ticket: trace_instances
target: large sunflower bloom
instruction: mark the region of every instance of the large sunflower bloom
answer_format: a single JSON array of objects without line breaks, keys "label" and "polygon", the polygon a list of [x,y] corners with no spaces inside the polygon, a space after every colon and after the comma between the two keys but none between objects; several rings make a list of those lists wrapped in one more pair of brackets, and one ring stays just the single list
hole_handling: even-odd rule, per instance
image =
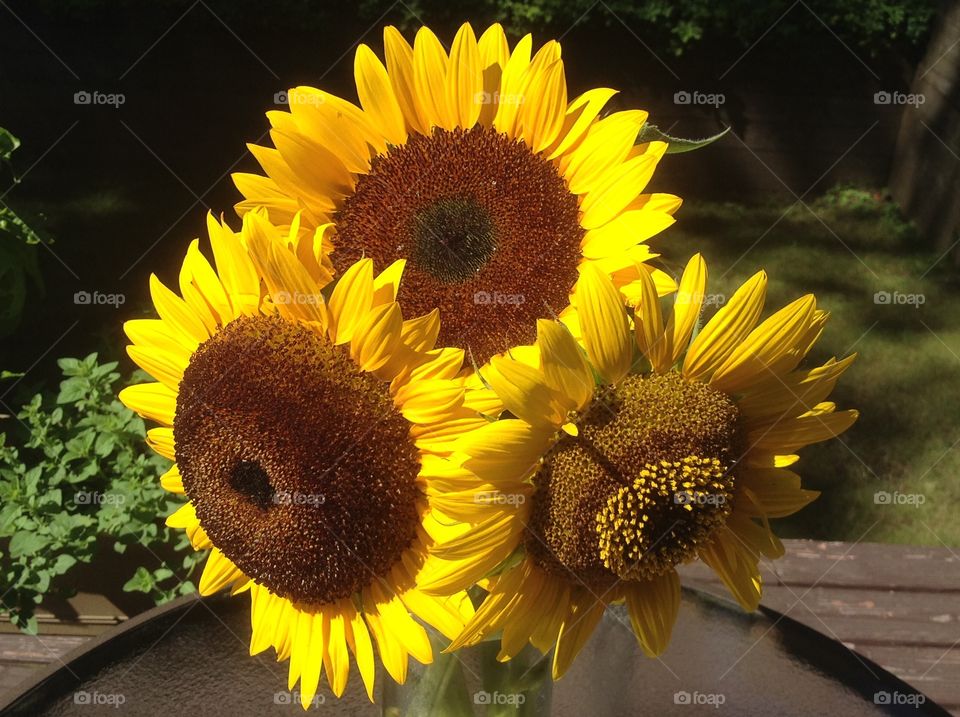
[{"label": "large sunflower bloom", "polygon": [[437,311],[405,322],[395,298],[404,264],[398,262],[376,277],[369,258],[349,266],[331,292],[322,242],[294,219],[289,234],[282,233],[258,213],[249,213],[239,235],[210,217],[209,236],[216,268],[200,253],[197,240],[190,246],[179,276],[180,296],[152,276],[149,285],[159,318],[128,321],[129,355],[158,381],[126,388],[119,396],[130,409],[162,425],[148,431],[149,444],[177,464],[161,478],[164,488],[188,499],[166,522],[185,530],[195,550],[210,549],[199,584],[200,594],[250,592],[253,655],[273,646],[279,660],[289,659],[289,690],[299,681],[303,706],[312,703],[323,670],[334,694],[341,695],[347,683],[351,652],[371,700],[375,673],[374,644],[388,673],[399,683],[405,680],[409,655],[426,664],[433,659],[428,635],[410,612],[452,639],[474,611],[464,592],[443,599],[424,594],[416,583],[432,544],[432,466],[443,461],[444,445],[484,419],[466,402],[460,372],[463,350],[433,348],[439,327]]},{"label": "large sunflower bloom", "polygon": [[[808,294],[760,322],[767,283],[763,271],[748,280],[693,338],[705,293],[707,270],[698,255],[687,264],[671,314],[665,320],[654,285],[647,276],[631,321],[612,282],[593,266],[583,267],[577,309],[583,349],[564,324],[540,320],[536,345],[493,358],[483,375],[515,417],[494,422],[458,440],[454,463],[479,486],[519,498],[487,502],[485,513],[474,512],[475,526],[446,541],[436,554],[451,561],[424,578],[424,589],[444,591],[491,573],[488,596],[451,649],[472,644],[502,629],[500,660],[514,656],[528,641],[544,652],[554,646],[553,676],[562,676],[610,603],[624,600],[642,650],[654,656],[666,649],[680,603],[678,565],[698,558],[713,568],[744,609],[756,609],[761,596],[760,559],[781,557],[783,549],[768,520],[797,512],[819,494],[801,488],[800,477],[790,469],[798,448],[839,435],[858,418],[855,410],[838,411],[826,398],[854,356],[810,369],[796,368],[819,336],[828,317]],[[469,568],[460,562],[465,555],[476,556]]]},{"label": "large sunflower bloom", "polygon": [[[616,90],[598,87],[569,100],[560,45],[551,40],[533,54],[530,34],[510,48],[500,25],[493,25],[477,40],[469,23],[456,33],[449,54],[431,30],[421,27],[412,48],[393,26],[384,31],[385,64],[364,44],[355,55],[355,78],[360,107],[317,88],[298,87],[288,92],[289,111],[268,111],[273,147],[249,146],[267,176],[236,174],[233,179],[246,199],[236,207],[241,214],[264,206],[275,224],[287,225],[298,211],[307,225],[320,228],[333,247],[332,262],[340,272],[364,255],[383,267],[400,258],[409,260],[398,300],[408,313],[421,314],[440,307],[442,322],[439,345],[469,348],[479,363],[508,348],[534,340],[536,319],[563,314],[576,281],[579,263],[591,262],[612,278],[628,300],[637,296],[640,275],[655,271],[643,263],[655,256],[644,242],[673,223],[681,199],[670,194],[643,193],[667,145],[658,141],[636,143],[648,113],[633,109],[601,115]],[[653,276],[662,293],[676,288],[666,274],[657,270]]]}]

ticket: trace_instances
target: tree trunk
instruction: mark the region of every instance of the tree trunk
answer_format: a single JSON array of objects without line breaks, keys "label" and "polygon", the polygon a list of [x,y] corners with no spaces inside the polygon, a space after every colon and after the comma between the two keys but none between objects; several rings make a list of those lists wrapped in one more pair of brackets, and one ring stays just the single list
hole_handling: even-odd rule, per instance
[{"label": "tree trunk", "polygon": [[910,218],[914,220],[931,247],[946,255],[944,259],[960,267],[960,0],[945,0],[936,19],[925,55],[915,74],[910,91],[916,100],[903,104],[901,124],[893,160],[890,182],[892,196]]}]

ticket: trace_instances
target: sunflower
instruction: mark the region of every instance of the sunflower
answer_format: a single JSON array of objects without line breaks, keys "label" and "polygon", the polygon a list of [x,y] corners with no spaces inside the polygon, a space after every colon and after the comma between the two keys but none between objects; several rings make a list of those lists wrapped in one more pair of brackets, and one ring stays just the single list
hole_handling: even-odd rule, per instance
[{"label": "sunflower", "polygon": [[[554,646],[553,678],[563,675],[610,603],[624,601],[643,652],[657,656],[667,647],[681,598],[677,566],[698,558],[711,567],[745,609],[756,610],[761,596],[760,559],[781,557],[783,549],[768,520],[793,514],[817,497],[789,467],[797,460],[796,449],[843,433],[859,415],[825,400],[855,356],[807,370],[796,368],[819,337],[828,316],[806,295],[759,322],[766,293],[766,274],[756,273],[694,336],[705,295],[707,269],[699,254],[686,265],[671,313],[665,320],[653,281],[645,274],[639,303],[631,313],[623,307],[615,285],[597,268],[585,264],[579,282],[577,311],[582,347],[562,323],[540,320],[536,344],[494,358],[483,374],[511,415],[458,439],[452,461],[479,486],[490,484],[516,501],[501,501],[469,530],[462,530],[435,549],[439,560],[421,584],[429,592],[442,592],[481,578],[490,592],[451,649],[473,644],[502,629],[500,660],[510,659],[529,641],[544,653]],[[470,567],[461,563],[464,555],[475,556]]]},{"label": "sunflower", "polygon": [[164,488],[188,500],[166,520],[169,526],[185,530],[195,550],[209,550],[198,588],[204,596],[224,589],[251,594],[251,655],[273,646],[279,660],[289,659],[289,690],[299,681],[303,706],[313,701],[323,671],[335,695],[345,691],[352,652],[371,701],[374,687],[374,643],[388,674],[402,684],[410,655],[424,664],[433,660],[428,634],[410,613],[453,639],[474,610],[464,592],[442,598],[425,595],[416,582],[431,550],[435,466],[443,465],[445,448],[473,425],[486,423],[479,413],[489,402],[482,391],[466,396],[460,373],[464,352],[459,349],[433,349],[439,329],[438,311],[405,322],[395,298],[403,269],[402,260],[375,276],[370,258],[348,266],[332,290],[323,241],[293,218],[289,232],[278,230],[260,213],[248,213],[239,234],[209,216],[208,229],[216,270],[203,255],[196,240],[190,246],[179,275],[180,296],[151,275],[150,290],[159,318],[127,321],[124,328],[132,343],[128,354],[158,381],[129,387],[119,395],[123,403],[141,415],[162,425],[147,432],[150,446],[177,463],[161,478]]},{"label": "sunflower", "polygon": [[644,264],[656,256],[644,242],[672,224],[681,199],[669,194],[643,192],[668,144],[658,141],[639,141],[648,113],[634,108],[602,115],[615,90],[597,87],[569,100],[560,44],[551,40],[534,53],[530,34],[510,48],[500,24],[491,25],[477,40],[469,23],[458,30],[448,53],[432,31],[421,27],[412,47],[393,26],[384,30],[385,65],[367,45],[360,45],[355,56],[355,79],[360,106],[311,86],[288,90],[289,111],[268,111],[273,147],[249,146],[266,175],[234,174],[235,183],[246,199],[236,206],[241,215],[264,206],[275,224],[286,225],[300,211],[306,225],[318,228],[333,248],[332,263],[339,273],[365,255],[383,267],[402,257],[409,263],[397,299],[407,312],[419,315],[440,307],[442,319],[438,345],[469,348],[480,365],[497,352],[535,340],[535,320],[564,314],[582,262],[593,263],[611,278],[627,299],[636,298],[642,274],[652,273],[661,294],[677,288],[667,275]]}]

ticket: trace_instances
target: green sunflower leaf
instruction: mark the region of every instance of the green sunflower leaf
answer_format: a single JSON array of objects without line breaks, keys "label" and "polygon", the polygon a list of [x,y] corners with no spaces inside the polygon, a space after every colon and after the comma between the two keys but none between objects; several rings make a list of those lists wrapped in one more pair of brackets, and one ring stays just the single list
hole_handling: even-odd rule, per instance
[{"label": "green sunflower leaf", "polygon": [[665,153],[670,154],[687,152],[697,150],[707,146],[718,140],[730,131],[730,126],[712,136],[699,139],[689,139],[674,137],[663,132],[656,125],[646,124],[641,130],[637,140],[637,144],[653,141],[660,141],[665,142],[669,145]]},{"label": "green sunflower leaf", "polygon": [[9,161],[13,152],[20,146],[20,140],[8,131],[0,127],[0,157],[4,160]]}]

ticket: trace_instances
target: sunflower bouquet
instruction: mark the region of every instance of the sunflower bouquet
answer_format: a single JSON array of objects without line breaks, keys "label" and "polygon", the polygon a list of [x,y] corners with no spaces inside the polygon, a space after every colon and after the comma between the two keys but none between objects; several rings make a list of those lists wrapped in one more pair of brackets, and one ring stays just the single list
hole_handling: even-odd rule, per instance
[{"label": "sunflower bouquet", "polygon": [[446,653],[498,639],[500,661],[510,661],[529,645],[552,659],[552,678],[562,677],[610,604],[624,603],[641,651],[655,657],[667,648],[681,598],[677,566],[698,559],[714,570],[744,609],[756,609],[761,597],[760,561],[784,553],[769,520],[795,513],[817,497],[792,470],[798,448],[841,434],[858,416],[826,400],[853,357],[800,367],[828,320],[811,295],[763,317],[767,275],[758,272],[706,321],[707,265],[697,254],[678,279],[655,267],[648,240],[673,224],[680,198],[644,190],[671,140],[652,129],[643,110],[606,111],[616,91],[600,87],[570,98],[557,41],[534,50],[530,35],[510,46],[499,24],[477,37],[466,23],[447,50],[428,28],[420,29],[412,46],[391,26],[384,31],[384,59],[361,44],[354,65],[359,105],[309,86],[289,90],[289,111],[268,111],[272,147],[249,146],[264,174],[238,174],[240,228],[208,216],[208,253],[190,243],[174,290],[151,276],[150,291],[158,318],[126,322],[130,357],[157,380],[123,390],[123,403],[159,425],[147,433],[151,447],[176,462],[161,482],[184,503],[166,522],[185,531],[195,549],[208,551],[199,592],[249,593],[252,655],[273,648],[307,708],[325,677],[333,694],[343,695],[353,663],[372,701],[379,664],[396,684],[406,681],[410,657],[425,665],[436,658],[432,633],[442,636]]}]

